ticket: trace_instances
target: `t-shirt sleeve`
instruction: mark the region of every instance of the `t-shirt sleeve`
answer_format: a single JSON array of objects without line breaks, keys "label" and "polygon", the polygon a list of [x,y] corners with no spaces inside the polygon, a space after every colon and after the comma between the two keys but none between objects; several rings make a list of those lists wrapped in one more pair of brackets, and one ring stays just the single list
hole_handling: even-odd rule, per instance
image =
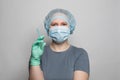
[{"label": "t-shirt sleeve", "polygon": [[42,54],[40,61],[40,67],[43,72],[43,56]]},{"label": "t-shirt sleeve", "polygon": [[43,72],[43,67],[41,62],[40,67],[40,68]]},{"label": "t-shirt sleeve", "polygon": [[79,55],[75,61],[74,67],[74,71],[77,70],[79,70],[87,72],[89,75],[89,70],[90,72],[89,67],[89,59],[88,54],[86,50],[82,48],[80,48],[80,51],[79,49],[77,53],[81,53]]}]

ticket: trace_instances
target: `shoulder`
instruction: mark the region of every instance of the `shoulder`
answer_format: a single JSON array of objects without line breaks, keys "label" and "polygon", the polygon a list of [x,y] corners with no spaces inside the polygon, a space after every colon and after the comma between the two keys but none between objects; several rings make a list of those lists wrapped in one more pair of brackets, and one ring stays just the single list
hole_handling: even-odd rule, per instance
[{"label": "shoulder", "polygon": [[88,53],[86,49],[85,48],[73,46],[74,52],[75,55],[78,56],[82,55],[87,56],[88,56]]},{"label": "shoulder", "polygon": [[44,47],[44,52],[48,50],[49,49],[49,45],[47,43]]},{"label": "shoulder", "polygon": [[77,55],[75,59],[75,62],[74,71],[77,70],[79,70],[87,72],[89,74],[90,71],[89,60],[88,54],[86,50],[87,49],[75,47],[74,48],[76,51],[75,55],[76,54]]},{"label": "shoulder", "polygon": [[49,46],[47,43],[44,47],[44,48],[48,48]]}]

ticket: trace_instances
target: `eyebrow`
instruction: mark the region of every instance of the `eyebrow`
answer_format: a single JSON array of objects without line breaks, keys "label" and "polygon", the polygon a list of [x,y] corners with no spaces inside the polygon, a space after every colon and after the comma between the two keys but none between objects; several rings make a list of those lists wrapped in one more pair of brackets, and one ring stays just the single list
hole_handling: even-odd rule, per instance
[{"label": "eyebrow", "polygon": [[61,22],[66,24],[68,23],[66,22]]}]

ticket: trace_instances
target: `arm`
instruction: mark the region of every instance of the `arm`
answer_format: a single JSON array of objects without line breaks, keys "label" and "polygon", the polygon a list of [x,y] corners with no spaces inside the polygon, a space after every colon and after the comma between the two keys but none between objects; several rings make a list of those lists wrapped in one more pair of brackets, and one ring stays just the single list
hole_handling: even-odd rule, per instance
[{"label": "arm", "polygon": [[43,73],[40,67],[41,66],[30,66],[29,73],[29,80],[44,80]]},{"label": "arm", "polygon": [[41,36],[33,43],[32,47],[31,54],[29,62],[29,80],[44,80],[43,73],[40,67],[40,66],[41,62],[40,64],[41,57],[43,53],[44,49],[44,46],[47,44],[43,41],[44,37],[45,36]]},{"label": "arm", "polygon": [[74,74],[74,79],[72,80],[89,80],[89,77],[87,73],[83,71],[75,71]]},{"label": "arm", "polygon": [[89,59],[87,51],[83,49],[81,49],[80,53],[81,53],[78,57],[75,63],[74,70],[74,79],[72,80],[89,80],[90,71],[89,67],[90,69],[89,63]]}]

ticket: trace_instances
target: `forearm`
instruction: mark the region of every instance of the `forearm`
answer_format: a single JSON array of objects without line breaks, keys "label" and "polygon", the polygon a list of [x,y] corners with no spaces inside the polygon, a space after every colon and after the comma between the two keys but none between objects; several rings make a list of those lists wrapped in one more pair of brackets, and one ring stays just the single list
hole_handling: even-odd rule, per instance
[{"label": "forearm", "polygon": [[30,66],[29,71],[29,80],[44,80],[43,72],[42,71],[40,67],[41,66]]},{"label": "forearm", "polygon": [[36,41],[32,44],[31,53],[31,54],[29,62],[29,80],[44,80],[43,73],[41,69],[40,64],[41,56],[43,55],[44,47],[46,44],[43,40],[44,38],[44,36],[39,36]]}]

